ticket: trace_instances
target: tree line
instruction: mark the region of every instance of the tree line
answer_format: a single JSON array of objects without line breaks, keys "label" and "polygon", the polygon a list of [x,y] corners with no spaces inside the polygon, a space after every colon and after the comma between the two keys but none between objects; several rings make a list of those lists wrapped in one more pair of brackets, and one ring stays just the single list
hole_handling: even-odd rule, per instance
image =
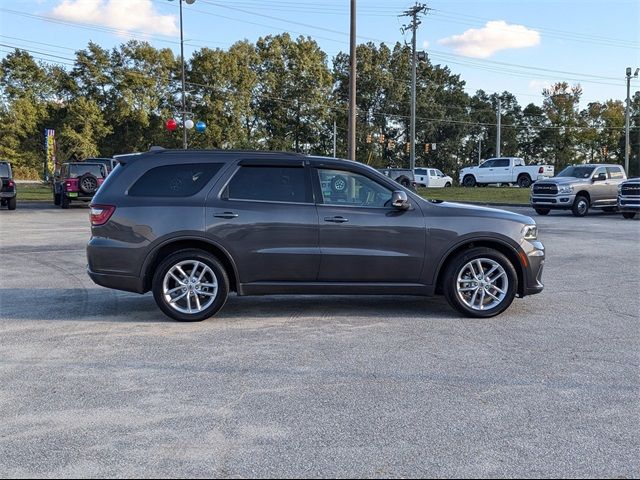
[{"label": "tree line", "polygon": [[[38,177],[44,160],[44,128],[56,130],[58,158],[63,160],[147,150],[152,145],[176,148],[183,146],[181,128],[172,133],[165,128],[167,118],[181,119],[180,59],[169,49],[158,49],[146,42],[130,41],[108,51],[93,42],[76,52],[73,66],[38,62],[28,51],[17,49],[2,59],[0,82],[0,157],[12,161],[21,177]],[[296,151],[320,155],[332,155],[335,121],[338,156],[346,157],[349,54],[339,53],[331,61],[314,40],[307,37],[292,38],[287,33],[262,37],[255,43],[240,41],[225,50],[205,48],[195,51],[186,64],[188,118],[207,124],[204,133],[189,132],[190,148],[231,148]],[[581,87],[561,81],[544,90],[542,107],[532,103],[522,107],[511,92],[489,93],[479,89],[473,96],[464,91],[465,82],[447,66],[435,65],[428,59],[417,66],[416,166],[433,166],[454,175],[461,167],[495,155],[498,100],[502,106],[502,155],[523,157],[530,163],[552,163],[557,170],[572,162],[624,162],[624,104],[616,100],[593,102],[581,109]],[[411,57],[408,46],[367,43],[357,46],[357,160],[375,166],[409,166],[408,135],[410,125]],[[640,92],[635,93],[632,103],[632,173],[638,173],[640,142]]]}]

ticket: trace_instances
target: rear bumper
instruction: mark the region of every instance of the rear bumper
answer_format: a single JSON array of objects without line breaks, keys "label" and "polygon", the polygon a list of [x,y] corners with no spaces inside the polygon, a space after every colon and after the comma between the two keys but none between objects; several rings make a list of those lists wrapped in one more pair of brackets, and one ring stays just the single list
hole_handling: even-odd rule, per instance
[{"label": "rear bumper", "polygon": [[144,293],[143,281],[140,278],[131,276],[108,274],[94,272],[87,268],[87,272],[92,281],[98,285],[109,288],[131,292],[136,293]]},{"label": "rear bumper", "polygon": [[71,200],[90,201],[93,199],[94,195],[87,195],[80,192],[63,192],[63,194]]},{"label": "rear bumper", "polygon": [[7,198],[12,198],[16,196],[17,192],[15,191],[11,192],[0,192],[0,198],[6,199]]}]

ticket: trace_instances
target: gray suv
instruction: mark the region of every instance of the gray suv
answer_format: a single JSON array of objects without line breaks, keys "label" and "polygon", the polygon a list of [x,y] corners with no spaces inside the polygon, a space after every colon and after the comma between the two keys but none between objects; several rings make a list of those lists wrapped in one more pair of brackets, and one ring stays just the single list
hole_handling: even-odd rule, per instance
[{"label": "gray suv", "polygon": [[545,256],[543,245],[538,241],[536,223],[529,217],[494,209],[425,200],[370,167],[351,161],[276,152],[155,150],[146,153],[118,157],[119,163],[95,195],[91,210],[92,235],[87,248],[89,276],[99,285],[139,293],[152,292],[161,311],[179,321],[198,321],[210,317],[223,306],[230,291],[242,295],[289,294],[329,294],[444,295],[455,310],[472,317],[491,317],[504,311],[515,297],[542,292],[541,274]]},{"label": "gray suv", "polygon": [[618,187],[626,178],[624,170],[621,165],[601,164],[593,165],[573,165],[567,167],[555,177],[535,183],[532,188],[531,205],[539,215],[547,215],[553,209],[571,210],[575,216],[582,217],[586,215],[590,208],[598,208],[611,212],[616,211]]}]

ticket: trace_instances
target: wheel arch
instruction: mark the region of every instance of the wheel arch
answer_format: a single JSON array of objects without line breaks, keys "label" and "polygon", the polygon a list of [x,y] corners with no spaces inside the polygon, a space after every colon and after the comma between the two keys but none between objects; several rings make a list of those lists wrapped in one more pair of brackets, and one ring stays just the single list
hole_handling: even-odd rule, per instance
[{"label": "wheel arch", "polygon": [[591,197],[588,191],[586,190],[581,190],[577,192],[575,198],[579,197],[577,196],[582,196],[586,197],[589,203],[589,206],[591,206]]},{"label": "wheel arch", "polygon": [[516,272],[518,280],[518,289],[517,294],[521,297],[524,293],[524,288],[525,272],[522,263],[522,258],[525,254],[518,251],[516,248],[505,241],[494,238],[483,238],[481,239],[469,239],[455,246],[444,255],[436,273],[435,292],[441,294],[443,290],[444,273],[449,265],[458,254],[472,248],[479,247],[491,248],[505,255],[512,264]]},{"label": "wheel arch", "polygon": [[183,237],[169,240],[159,245],[151,252],[147,256],[143,264],[142,271],[143,284],[145,292],[151,290],[153,273],[161,261],[169,255],[178,251],[188,249],[197,249],[205,251],[211,254],[218,259],[225,269],[229,278],[229,291],[238,292],[238,275],[237,268],[230,254],[221,246],[202,238],[192,237]]}]

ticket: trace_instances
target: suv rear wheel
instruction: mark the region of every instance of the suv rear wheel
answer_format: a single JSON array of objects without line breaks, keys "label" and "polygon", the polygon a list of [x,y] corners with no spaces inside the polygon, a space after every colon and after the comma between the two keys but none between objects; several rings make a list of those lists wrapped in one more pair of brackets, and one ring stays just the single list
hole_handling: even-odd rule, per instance
[{"label": "suv rear wheel", "polygon": [[212,316],[222,308],[228,296],[229,288],[228,276],[224,268],[214,256],[202,250],[190,249],[176,252],[169,256],[160,263],[155,271],[152,283],[152,287],[154,298],[159,308],[168,316],[179,321],[202,321]]},{"label": "suv rear wheel", "polygon": [[70,205],[71,201],[67,195],[64,192],[60,194],[60,205],[62,209],[68,209]]},{"label": "suv rear wheel", "polygon": [[446,299],[452,307],[465,315],[470,317],[487,318],[500,314],[509,307],[516,295],[518,284],[517,274],[513,265],[505,255],[491,248],[477,247],[460,253],[451,261],[445,272],[443,288]]},{"label": "suv rear wheel", "polygon": [[7,203],[8,207],[8,210],[15,210],[17,205],[17,197],[15,196],[11,198],[9,198]]}]

